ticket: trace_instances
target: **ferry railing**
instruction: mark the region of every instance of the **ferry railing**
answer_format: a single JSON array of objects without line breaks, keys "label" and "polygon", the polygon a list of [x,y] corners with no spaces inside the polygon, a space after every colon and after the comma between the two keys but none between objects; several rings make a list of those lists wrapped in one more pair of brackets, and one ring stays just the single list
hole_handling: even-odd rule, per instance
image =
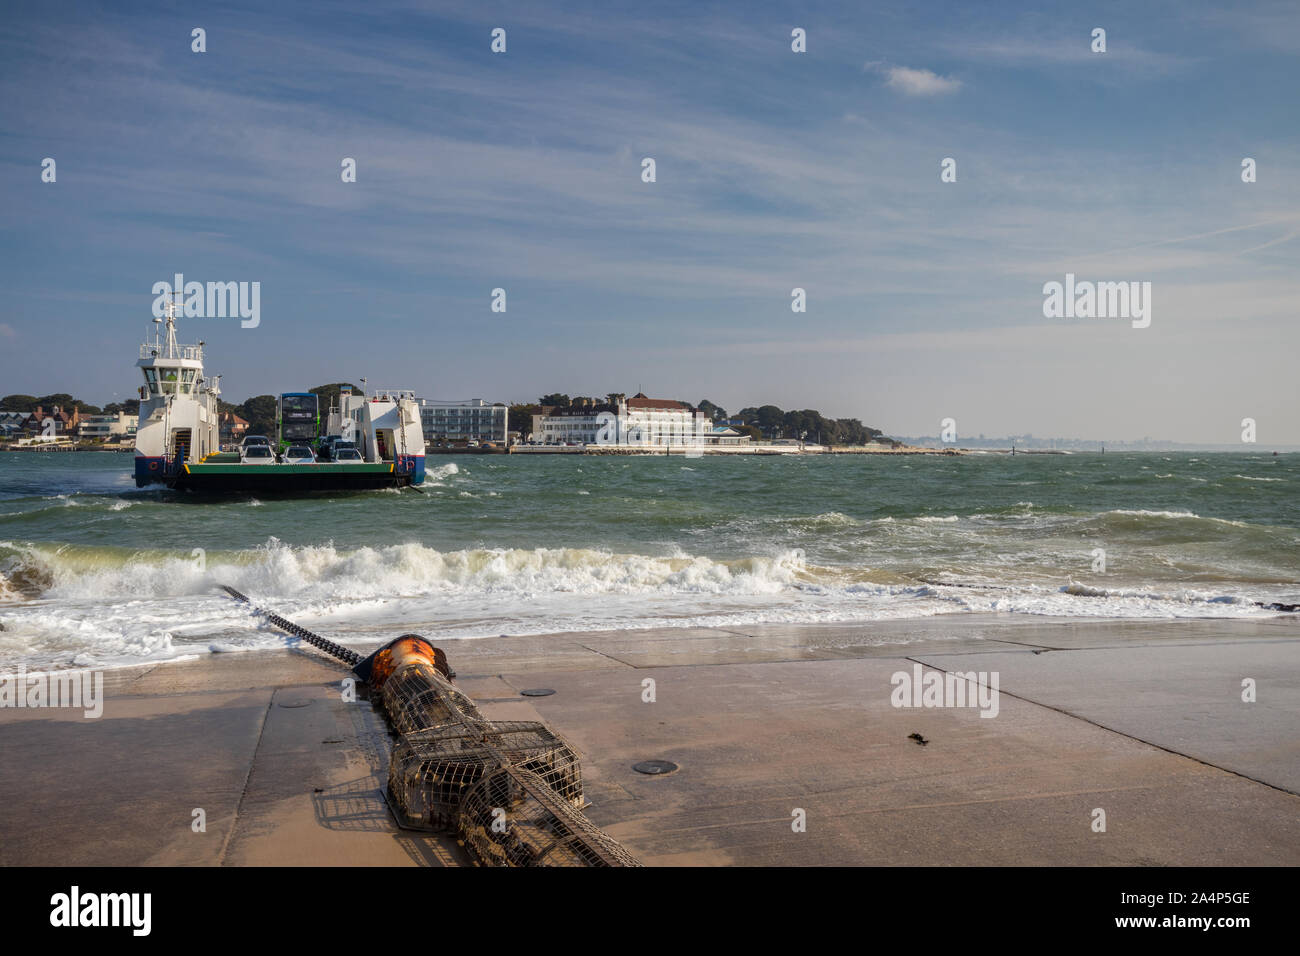
[{"label": "ferry railing", "polygon": [[177,346],[172,354],[167,354],[169,350],[165,344],[159,343],[147,343],[139,347],[139,358],[143,359],[152,358],[179,359],[195,361],[202,361],[202,347],[198,345]]},{"label": "ferry railing", "polygon": [[415,400],[416,392],[413,388],[395,387],[377,387],[375,388],[369,388],[366,393],[366,397],[370,399],[378,398],[391,400],[404,399]]}]

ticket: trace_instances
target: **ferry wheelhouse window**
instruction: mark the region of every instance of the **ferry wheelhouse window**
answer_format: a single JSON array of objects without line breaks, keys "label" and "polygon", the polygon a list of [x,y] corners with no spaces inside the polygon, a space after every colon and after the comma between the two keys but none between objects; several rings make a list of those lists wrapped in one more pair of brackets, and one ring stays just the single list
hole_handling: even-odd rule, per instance
[{"label": "ferry wheelhouse window", "polygon": [[156,368],[144,368],[143,370],[149,394],[154,395],[160,394]]}]

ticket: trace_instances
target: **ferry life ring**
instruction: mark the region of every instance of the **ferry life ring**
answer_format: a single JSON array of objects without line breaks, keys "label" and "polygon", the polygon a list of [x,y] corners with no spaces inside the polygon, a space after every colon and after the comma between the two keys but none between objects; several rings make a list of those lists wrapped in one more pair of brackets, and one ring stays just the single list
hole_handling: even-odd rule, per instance
[{"label": "ferry life ring", "polygon": [[158,470],[159,464],[156,460],[151,460],[149,463],[149,470],[154,471]]}]

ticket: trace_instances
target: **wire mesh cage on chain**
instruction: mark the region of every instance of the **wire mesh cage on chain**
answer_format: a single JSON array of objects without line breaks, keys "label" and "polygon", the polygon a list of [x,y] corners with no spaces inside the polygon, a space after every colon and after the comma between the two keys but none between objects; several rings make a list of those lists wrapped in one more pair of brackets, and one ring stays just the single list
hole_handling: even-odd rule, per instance
[{"label": "wire mesh cage on chain", "polygon": [[579,758],[573,748],[543,724],[529,721],[497,722],[486,720],[471,699],[441,674],[434,660],[407,657],[382,683],[382,704],[399,739],[390,760],[389,789],[395,811],[407,827],[457,830],[467,850],[484,865],[525,866],[638,866],[627,850],[588,821],[580,809],[584,801]]},{"label": "wire mesh cage on chain", "polygon": [[396,732],[402,736],[454,722],[483,721],[482,715],[472,700],[441,675],[430,662],[417,661],[404,665],[388,678],[382,689],[383,704]]},{"label": "wire mesh cage on chain", "polygon": [[570,745],[543,724],[530,721],[489,722],[481,719],[454,722],[412,733],[400,739],[393,752],[389,772],[389,791],[406,827],[454,830],[465,790],[501,765],[514,765],[537,775],[562,801],[578,809],[584,804],[579,756]]},{"label": "wire mesh cage on chain", "polygon": [[458,830],[467,849],[485,866],[640,866],[621,844],[596,827],[571,803],[563,799],[541,776],[520,766],[509,765],[493,768],[463,793]]},{"label": "wire mesh cage on chain", "polygon": [[[457,829],[467,850],[482,864],[509,866],[640,866],[625,848],[587,820],[581,809],[584,802],[579,757],[570,745],[543,724],[530,721],[492,722],[484,718],[473,701],[450,682],[454,676],[443,652],[415,633],[401,636],[366,659],[283,618],[267,614],[273,624],[308,641],[350,665],[357,676],[378,693],[398,740],[390,758],[389,789],[394,810],[410,827]],[[364,828],[368,815],[363,792],[333,794],[330,799],[362,797],[362,805],[338,815],[348,826]],[[223,589],[237,600],[251,605],[247,596],[223,584]]]}]

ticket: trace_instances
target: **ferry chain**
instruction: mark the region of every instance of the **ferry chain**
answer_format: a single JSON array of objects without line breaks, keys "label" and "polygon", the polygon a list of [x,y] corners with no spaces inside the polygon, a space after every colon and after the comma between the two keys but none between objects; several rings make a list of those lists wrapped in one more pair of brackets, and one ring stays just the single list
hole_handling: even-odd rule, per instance
[{"label": "ferry chain", "polygon": [[343,647],[275,614],[251,605],[251,601],[242,593],[227,585],[218,586],[236,600],[249,605],[255,614],[265,617],[271,624],[312,644],[349,665],[354,666],[362,660],[361,654]]}]

